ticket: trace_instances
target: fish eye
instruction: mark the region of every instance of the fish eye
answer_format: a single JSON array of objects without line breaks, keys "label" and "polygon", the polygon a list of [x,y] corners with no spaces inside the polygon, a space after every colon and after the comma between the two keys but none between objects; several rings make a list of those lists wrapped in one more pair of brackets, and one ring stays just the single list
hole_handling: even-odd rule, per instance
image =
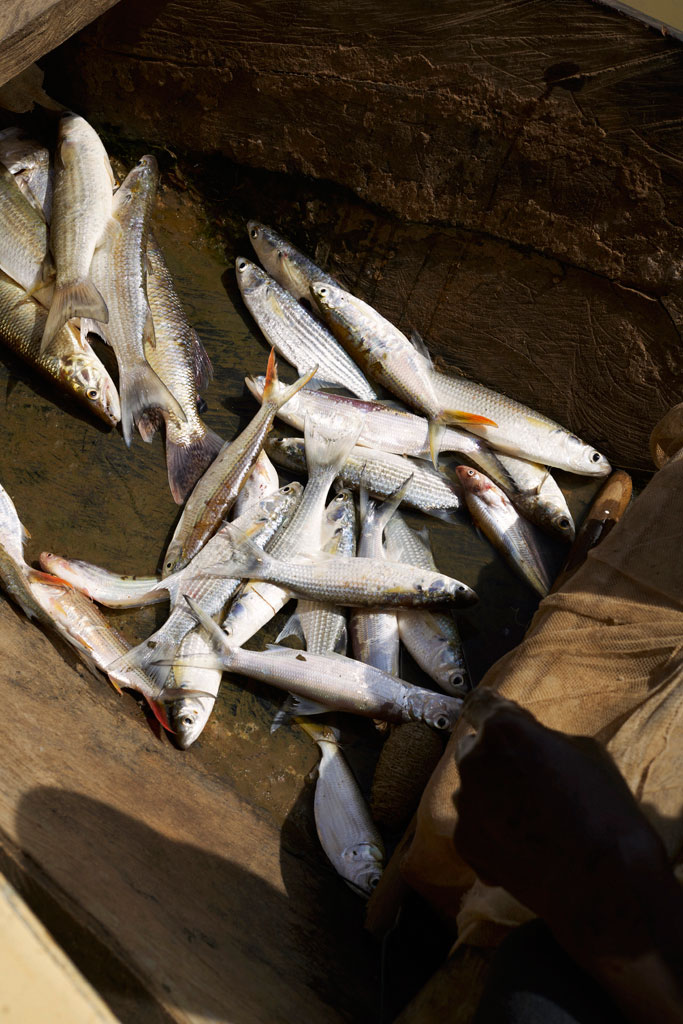
[{"label": "fish eye", "polygon": [[242,272],[247,269],[247,262],[243,260],[237,265],[238,272]]},{"label": "fish eye", "polygon": [[595,451],[591,454],[591,459],[593,463],[597,463],[601,460],[601,456],[599,452]]},{"label": "fish eye", "polygon": [[324,286],[317,288],[317,293],[322,296],[325,296],[327,293],[327,288]]},{"label": "fish eye", "polygon": [[448,718],[444,715],[440,715],[435,721],[435,726],[439,729],[444,730],[448,728],[449,722]]},{"label": "fish eye", "polygon": [[252,228],[250,232],[251,237],[253,238],[257,238],[259,233],[258,229],[256,228]]},{"label": "fish eye", "polygon": [[373,875],[372,877],[368,879],[368,883],[369,887],[373,890],[376,888],[379,883],[381,876],[377,875]]},{"label": "fish eye", "polygon": [[467,588],[466,586],[461,584],[457,588],[459,592],[463,592],[467,590]]},{"label": "fish eye", "polygon": [[98,393],[97,389],[93,388],[89,388],[86,392],[87,397],[93,401],[98,398]]},{"label": "fish eye", "polygon": [[566,517],[562,517],[558,522],[558,525],[560,529],[564,530],[568,529],[570,525],[569,521]]},{"label": "fish eye", "polygon": [[475,471],[471,468],[470,467],[467,471],[467,475],[470,476],[470,477],[475,475]]},{"label": "fish eye", "polygon": [[182,719],[182,724],[188,727],[193,726],[194,722],[192,718],[188,716],[187,716]]},{"label": "fish eye", "polygon": [[462,675],[456,672],[451,678],[451,684],[456,686],[463,685],[464,679]]}]

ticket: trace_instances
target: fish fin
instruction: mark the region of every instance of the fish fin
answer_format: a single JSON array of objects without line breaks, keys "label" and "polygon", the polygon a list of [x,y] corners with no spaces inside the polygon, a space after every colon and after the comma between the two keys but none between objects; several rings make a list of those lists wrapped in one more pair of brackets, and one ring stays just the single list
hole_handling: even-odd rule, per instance
[{"label": "fish fin", "polygon": [[209,635],[212,641],[217,648],[222,649],[229,653],[230,649],[228,644],[226,635],[221,628],[213,619],[193,598],[186,594],[185,599],[193,615],[196,619],[199,625],[203,627]]},{"label": "fish fin", "polygon": [[427,362],[430,370],[434,370],[432,357],[423,338],[414,328],[411,332],[409,339],[415,349]]},{"label": "fish fin", "polygon": [[192,328],[190,335],[192,346],[192,354],[194,373],[197,390],[201,392],[207,389],[213,377],[213,368],[208,355],[196,331]]},{"label": "fish fin", "polygon": [[295,712],[293,708],[293,695],[290,693],[274,716],[270,729],[270,735],[274,734],[280,727],[291,721],[294,716]]},{"label": "fish fin", "polygon": [[404,481],[379,507],[376,513],[378,526],[383,534],[387,525],[403,500],[414,477],[414,473],[411,473]]},{"label": "fish fin", "polygon": [[345,624],[343,628],[340,632],[339,636],[336,641],[334,646],[333,653],[340,655],[345,656],[348,648],[348,632]]},{"label": "fish fin", "polygon": [[440,411],[440,419],[446,424],[459,424],[479,426],[488,426],[497,427],[498,423],[484,416],[459,410],[448,409]]},{"label": "fish fin", "polygon": [[304,425],[305,445],[305,453],[309,475],[316,470],[329,469],[334,471],[335,476],[339,474],[351,451],[355,445],[363,423],[350,424],[348,419],[340,416],[325,421],[324,425],[310,416],[306,416]]},{"label": "fish fin", "polygon": [[233,545],[233,549],[231,555],[214,564],[209,571],[210,575],[239,579],[263,579],[267,577],[272,559],[260,548],[241,530],[232,523],[226,521],[221,529],[223,538],[229,537]]},{"label": "fish fin", "polygon": [[167,712],[163,702],[147,697],[145,698],[147,703],[154,716],[164,729],[170,733],[175,734],[169,722]]},{"label": "fish fin", "polygon": [[105,344],[109,344],[108,333],[103,325],[97,320],[87,317],[81,317],[80,324],[80,333],[83,340],[87,339],[88,334],[93,334],[102,340]]},{"label": "fish fin", "polygon": [[143,349],[148,346],[154,349],[156,348],[156,338],[153,318],[151,310],[148,306],[148,308],[145,323],[143,329],[142,340],[143,338]]},{"label": "fish fin", "polygon": [[463,521],[462,519],[455,510],[437,509],[422,509],[426,514],[439,519],[446,523],[458,525]]},{"label": "fish fin", "polygon": [[535,496],[540,496],[542,489],[550,475],[550,469],[546,466],[546,470],[542,478],[534,490]]},{"label": "fish fin", "polygon": [[302,716],[324,714],[329,712],[331,708],[318,702],[292,694],[288,699],[287,704],[291,699],[291,716]]},{"label": "fish fin", "polygon": [[70,319],[77,316],[93,319],[108,324],[109,314],[105,301],[89,277],[72,284],[56,287],[46,321],[40,348],[41,354],[47,350],[61,327]]},{"label": "fish fin", "polygon": [[207,428],[204,436],[189,445],[184,445],[173,441],[166,435],[166,457],[170,490],[176,504],[183,505],[199,479],[214,460],[224,443],[222,438],[213,431]]},{"label": "fish fin", "polygon": [[177,401],[149,364],[143,362],[129,367],[120,365],[119,387],[121,406],[121,427],[126,445],[130,448],[133,428],[140,416],[149,409],[159,409],[168,413],[181,422],[186,422],[186,417]]},{"label": "fish fin", "polygon": [[209,407],[207,402],[199,395],[197,395],[196,402],[196,406],[197,412],[200,416],[206,413]]},{"label": "fish fin", "polygon": [[66,588],[70,590],[75,589],[71,583],[53,574],[32,568],[29,568],[27,575],[29,579],[33,582],[51,586]]},{"label": "fish fin", "polygon": [[148,410],[142,413],[137,422],[137,427],[141,437],[145,443],[151,443],[162,422],[163,417],[155,410]]},{"label": "fish fin", "polygon": [[445,426],[441,421],[429,420],[429,443],[431,460],[436,470],[439,468],[439,457],[441,441],[445,430]]},{"label": "fish fin", "polygon": [[279,382],[275,357],[275,350],[271,349],[267,367],[266,376],[262,398],[262,404],[269,402],[279,409],[310,381],[317,371],[317,364],[310,370],[291,385],[284,388],[279,394],[275,393]]},{"label": "fish fin", "polygon": [[305,637],[298,614],[294,612],[287,621],[275,640],[275,643],[279,645],[281,641],[288,637],[293,636],[305,643]]},{"label": "fish fin", "polygon": [[336,389],[341,386],[337,383],[321,379],[316,374],[305,386],[305,390],[312,391],[316,391]]},{"label": "fish fin", "polygon": [[102,235],[99,240],[96,248],[99,249],[104,245],[112,245],[118,242],[122,234],[123,229],[121,224],[115,217],[109,217],[105,225]]}]

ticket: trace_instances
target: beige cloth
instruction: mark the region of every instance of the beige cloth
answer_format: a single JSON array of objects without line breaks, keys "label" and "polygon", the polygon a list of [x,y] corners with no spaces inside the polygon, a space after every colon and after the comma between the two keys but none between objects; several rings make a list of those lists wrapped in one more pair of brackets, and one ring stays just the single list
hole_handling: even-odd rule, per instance
[{"label": "beige cloth", "polygon": [[[683,862],[683,451],[659,471],[603,543],[596,548],[562,590],[543,600],[522,644],[497,662],[480,683],[529,709],[542,724],[566,733],[591,736],[606,746],[663,841],[674,864]],[[503,890],[484,886],[457,853],[452,840],[456,817],[453,798],[460,782],[453,752],[466,727],[459,725],[425,791],[418,812],[416,836],[402,863],[403,876],[447,917],[457,918],[460,940],[483,945],[497,943],[508,928],[528,920],[531,913]]]}]

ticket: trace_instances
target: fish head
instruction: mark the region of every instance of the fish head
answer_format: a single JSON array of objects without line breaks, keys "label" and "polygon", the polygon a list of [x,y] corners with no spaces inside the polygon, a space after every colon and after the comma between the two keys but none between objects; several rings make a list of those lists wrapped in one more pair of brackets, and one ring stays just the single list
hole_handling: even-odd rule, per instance
[{"label": "fish head", "polygon": [[456,474],[459,481],[466,493],[476,494],[480,494],[491,487],[491,483],[488,478],[471,467],[463,465],[459,465],[455,469]]},{"label": "fish head", "polygon": [[449,732],[453,729],[460,715],[463,702],[460,698],[446,696],[434,693],[421,699],[421,718],[429,725],[438,731]]},{"label": "fish head", "polygon": [[107,371],[89,346],[76,352],[64,359],[61,375],[62,382],[84,401],[100,419],[111,425],[117,424],[122,416],[119,396],[116,387]]},{"label": "fish head", "polygon": [[183,556],[183,545],[182,541],[174,540],[170,544],[167,550],[162,568],[162,579],[174,572],[178,566]]},{"label": "fish head", "polygon": [[273,493],[268,494],[259,501],[259,507],[263,516],[268,517],[272,516],[279,517],[293,510],[300,500],[303,493],[303,485],[297,481],[292,481]]},{"label": "fish head", "polygon": [[252,262],[242,257],[237,257],[235,263],[235,267],[238,285],[242,295],[247,295],[267,286],[269,281],[269,277],[262,269]]},{"label": "fish head", "polygon": [[315,303],[326,316],[336,319],[339,315],[343,314],[345,308],[348,304],[349,296],[345,290],[326,281],[318,281],[311,284],[310,289],[311,294]]},{"label": "fish head", "polygon": [[611,465],[604,455],[584,442],[577,435],[564,433],[564,445],[567,462],[578,473],[583,475],[606,476],[611,472]]},{"label": "fish head", "polygon": [[114,209],[118,212],[125,205],[136,199],[151,202],[155,195],[158,183],[159,174],[157,161],[151,154],[142,157],[138,163],[127,175],[114,196]]},{"label": "fish head", "polygon": [[438,678],[439,684],[446,692],[454,696],[465,696],[471,688],[470,678],[459,645],[450,641],[447,636],[440,636],[435,641],[435,650],[431,661],[436,678]]},{"label": "fish head", "polygon": [[171,706],[169,718],[171,726],[174,732],[178,743],[182,749],[188,749],[197,739],[202,732],[212,711],[213,701],[199,697],[193,698],[187,697],[176,702]]},{"label": "fish head", "polygon": [[300,269],[302,257],[298,250],[272,229],[256,221],[249,221],[247,227],[251,242],[261,262],[268,273],[285,288],[298,298],[307,297],[308,287],[305,272]]},{"label": "fish head", "polygon": [[322,546],[324,550],[342,556],[351,555],[355,546],[356,520],[355,504],[352,491],[345,487],[330,501],[326,509],[322,530]]},{"label": "fish head", "polygon": [[544,510],[542,516],[543,524],[565,540],[570,543],[575,539],[575,527],[571,516],[561,509],[559,510]]},{"label": "fish head", "polygon": [[371,895],[379,882],[383,871],[384,863],[384,851],[376,843],[359,843],[346,848],[341,855],[342,864],[341,873],[349,886],[361,895],[366,897]]}]

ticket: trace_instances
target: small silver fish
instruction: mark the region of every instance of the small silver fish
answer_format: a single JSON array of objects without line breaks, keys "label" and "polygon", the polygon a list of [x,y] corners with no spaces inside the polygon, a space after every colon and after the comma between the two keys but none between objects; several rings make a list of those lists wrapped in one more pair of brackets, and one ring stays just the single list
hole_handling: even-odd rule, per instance
[{"label": "small silver fish", "polygon": [[310,300],[310,287],[315,282],[324,282],[337,287],[338,282],[272,229],[252,219],[247,225],[250,240],[262,264],[270,276],[298,300],[303,299]]},{"label": "small silver fish", "polygon": [[551,580],[535,535],[533,526],[520,516],[505,493],[483,475],[466,466],[458,466],[456,471],[464,490],[466,501],[474,522],[520,576],[542,596],[546,596],[550,588]]}]

